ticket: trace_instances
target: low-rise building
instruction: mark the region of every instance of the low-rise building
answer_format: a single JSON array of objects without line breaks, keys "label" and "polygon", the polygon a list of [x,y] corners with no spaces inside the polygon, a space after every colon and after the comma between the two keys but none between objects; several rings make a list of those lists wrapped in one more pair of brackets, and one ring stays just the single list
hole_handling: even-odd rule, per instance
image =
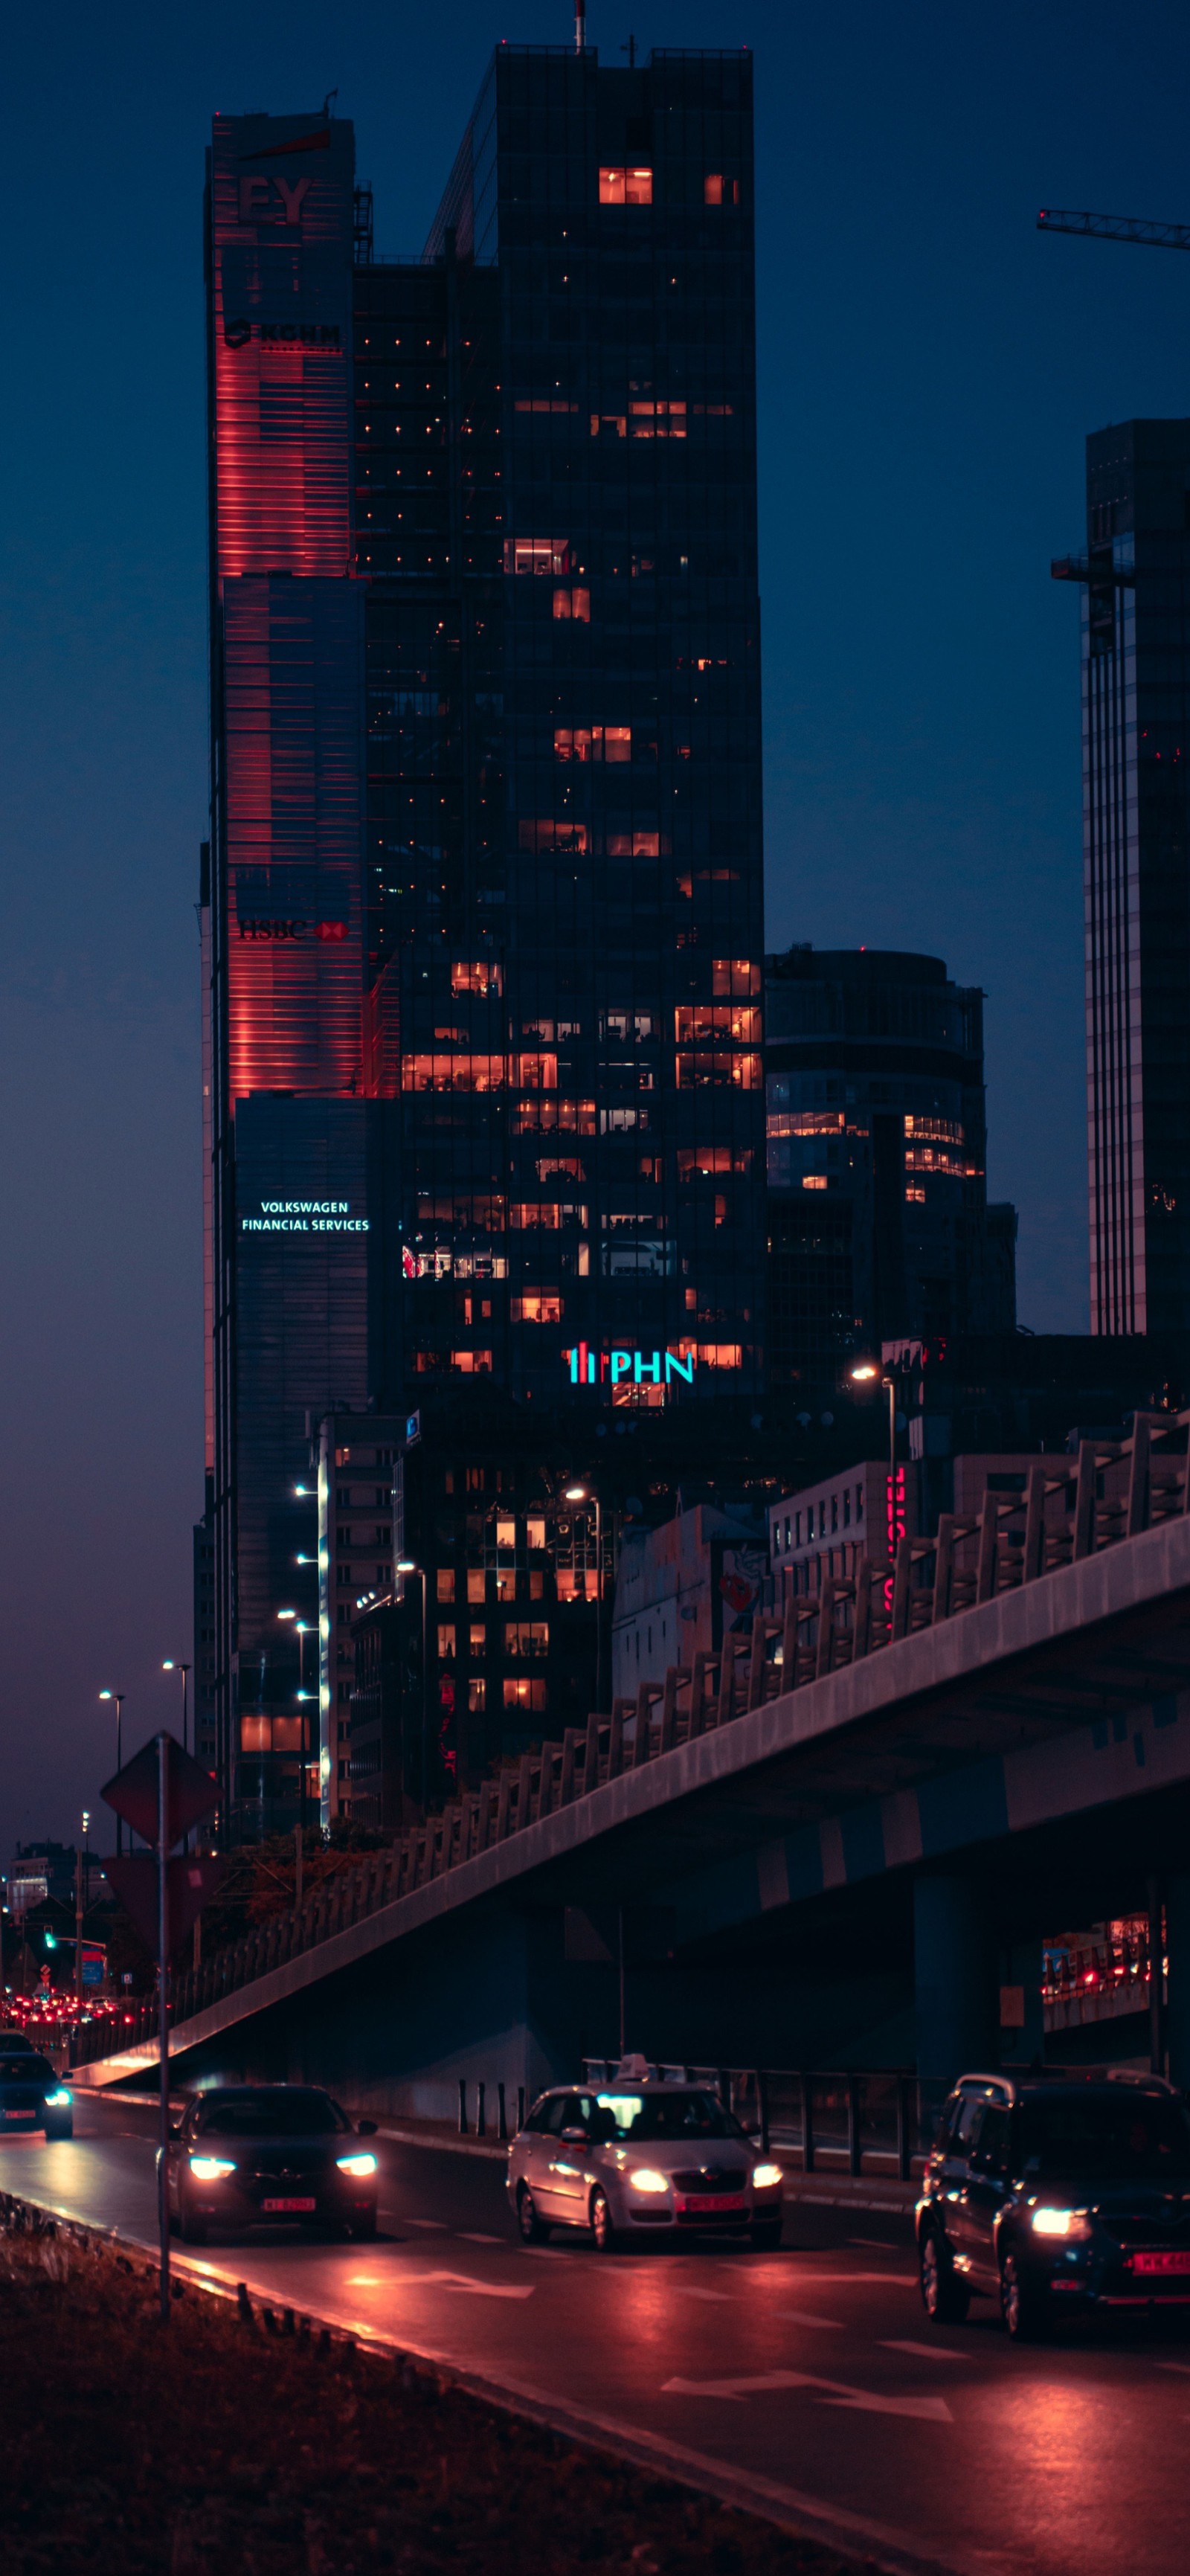
[{"label": "low-rise building", "polygon": [[763,1519],[702,1502],[658,1525],[625,1530],[621,1539],[612,1628],[612,1695],[634,1697],[643,1682],[660,1682],[670,1666],[689,1666],[699,1649],[714,1653],[732,1628],[749,1625],[769,1568]]}]

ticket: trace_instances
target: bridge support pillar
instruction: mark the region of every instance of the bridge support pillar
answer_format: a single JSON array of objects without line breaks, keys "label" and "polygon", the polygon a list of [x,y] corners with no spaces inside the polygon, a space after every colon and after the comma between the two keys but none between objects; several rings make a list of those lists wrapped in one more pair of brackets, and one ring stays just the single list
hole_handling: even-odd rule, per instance
[{"label": "bridge support pillar", "polygon": [[1165,1885],[1166,1943],[1168,1962],[1168,1997],[1165,2015],[1165,2037],[1168,2071],[1171,2081],[1182,2087],[1190,2086],[1190,1874],[1171,1874]]},{"label": "bridge support pillar", "polygon": [[980,1883],[960,1877],[922,1875],[914,1887],[914,1943],[917,2068],[920,2082],[942,2092],[964,2068],[995,2068],[1000,2054],[996,1952]]}]

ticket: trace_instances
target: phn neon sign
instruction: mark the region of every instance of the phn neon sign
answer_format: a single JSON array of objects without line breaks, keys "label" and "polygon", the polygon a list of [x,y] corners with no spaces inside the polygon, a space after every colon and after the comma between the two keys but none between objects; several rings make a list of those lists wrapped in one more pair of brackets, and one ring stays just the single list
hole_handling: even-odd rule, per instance
[{"label": "phn neon sign", "polygon": [[595,1385],[601,1383],[670,1385],[675,1378],[692,1385],[696,1363],[693,1350],[685,1354],[669,1349],[648,1354],[638,1349],[597,1350],[582,1342],[563,1355],[572,1385]]}]

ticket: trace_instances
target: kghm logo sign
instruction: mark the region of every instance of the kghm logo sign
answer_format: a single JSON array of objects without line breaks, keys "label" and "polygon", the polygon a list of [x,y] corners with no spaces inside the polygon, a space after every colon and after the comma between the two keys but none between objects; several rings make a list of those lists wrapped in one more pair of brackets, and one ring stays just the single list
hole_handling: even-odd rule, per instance
[{"label": "kghm logo sign", "polygon": [[683,1354],[668,1348],[648,1354],[638,1349],[597,1350],[583,1342],[562,1355],[572,1385],[623,1384],[669,1386],[675,1379],[692,1385],[696,1362],[693,1350]]}]

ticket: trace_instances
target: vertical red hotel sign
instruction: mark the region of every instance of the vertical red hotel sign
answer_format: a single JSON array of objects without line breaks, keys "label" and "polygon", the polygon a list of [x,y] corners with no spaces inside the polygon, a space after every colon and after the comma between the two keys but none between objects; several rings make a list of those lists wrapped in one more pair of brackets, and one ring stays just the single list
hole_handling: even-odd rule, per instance
[{"label": "vertical red hotel sign", "polygon": [[264,1090],[341,1097],[360,1090],[362,954],[358,600],[352,573],[350,359],[354,197],[353,129],[337,121],[259,116],[215,119],[211,158],[209,282],[214,391],[214,555],[222,669],[222,747],[219,920],[225,987],[228,1100]]}]

